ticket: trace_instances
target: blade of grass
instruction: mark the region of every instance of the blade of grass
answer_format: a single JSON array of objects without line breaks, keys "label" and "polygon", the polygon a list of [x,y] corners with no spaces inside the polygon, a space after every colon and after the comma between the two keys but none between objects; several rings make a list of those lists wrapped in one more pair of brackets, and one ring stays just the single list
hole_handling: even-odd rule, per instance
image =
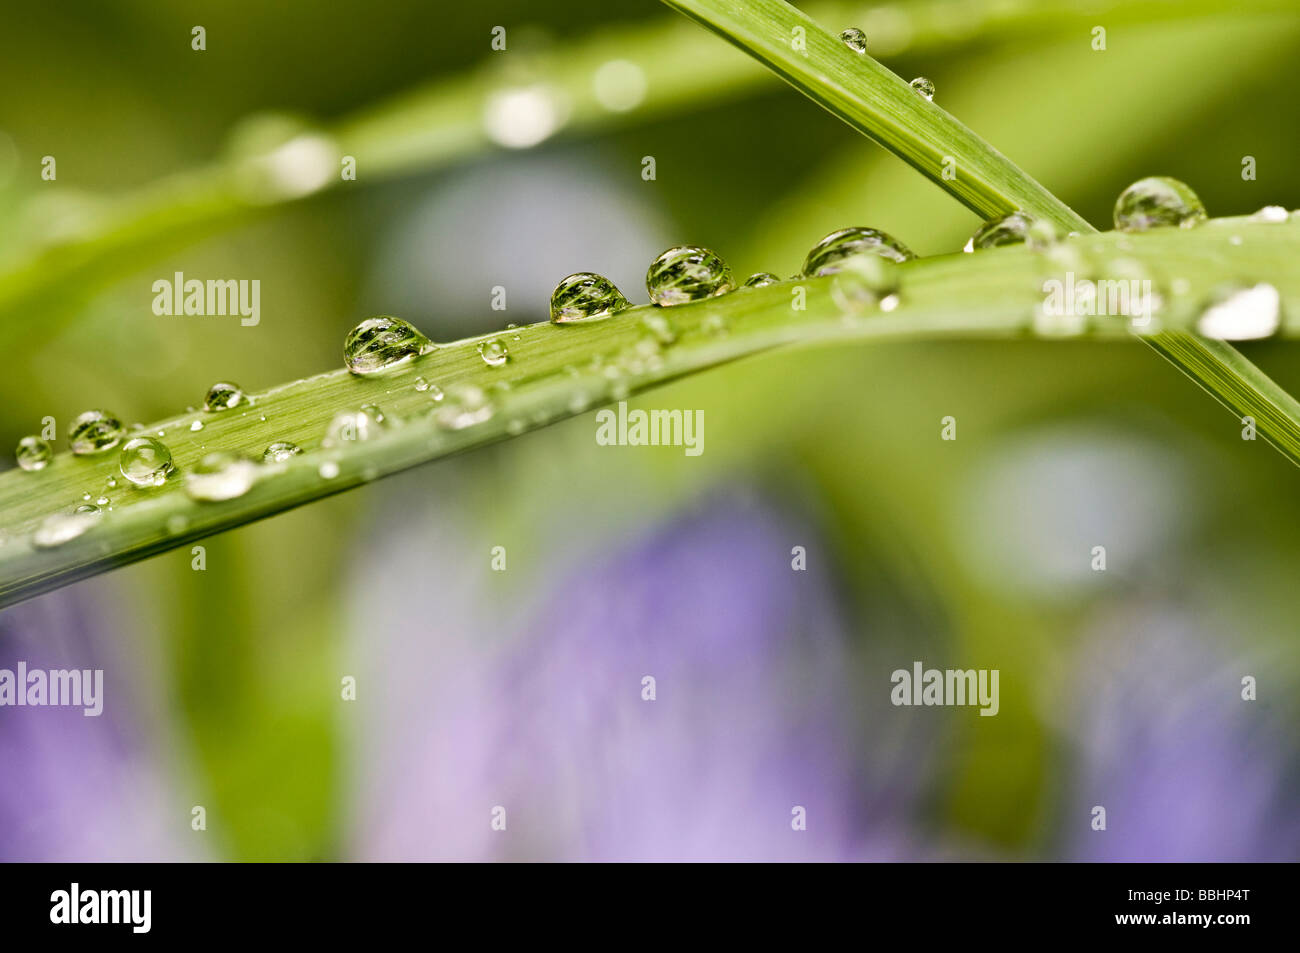
[{"label": "blade of grass", "polygon": [[[984,218],[994,218],[1019,209],[1068,231],[1095,232],[1094,227],[938,105],[919,96],[908,83],[868,55],[855,53],[808,15],[780,0],[663,0],[670,7],[678,10],[757,59],[822,107],[883,146]],[[1282,388],[1228,344],[1197,338],[1183,331],[1169,331],[1142,340],[1236,414],[1255,418],[1258,432],[1294,464],[1300,466],[1300,405]],[[944,175],[955,159],[956,176]]]},{"label": "blade of grass", "polygon": [[[510,359],[503,367],[486,366],[478,349],[492,334],[444,345],[391,374],[359,379],[340,369],[257,393],[252,407],[219,413],[192,412],[149,425],[138,432],[162,437],[182,475],[158,489],[134,489],[117,472],[117,451],[86,458],[59,453],[44,471],[0,473],[0,607],[55,587],[457,452],[501,440],[720,364],[788,345],[919,338],[995,338],[1033,334],[1046,271],[1043,256],[1021,245],[981,253],[920,259],[900,266],[904,292],[896,310],[846,316],[836,302],[831,278],[789,281],[677,307],[667,312],[646,305],[602,321],[565,328],[544,323],[495,334],[509,346]],[[1300,276],[1291,265],[1300,251],[1300,222],[1269,224],[1229,218],[1193,231],[1162,230],[1134,236],[1111,233],[1072,238],[1082,254],[1118,254],[1150,266],[1176,267],[1190,276],[1185,292],[1171,300],[1160,316],[1167,326],[1184,326],[1195,320],[1206,294],[1247,267],[1279,288],[1288,314],[1300,316]],[[274,440],[291,440],[306,452],[282,464],[264,465],[250,491],[226,502],[199,502],[184,493],[182,476],[210,451],[236,451],[257,455]],[[108,494],[112,507],[84,534],[52,548],[35,548],[31,531],[49,515],[69,511],[87,495]],[[335,413],[377,403],[398,425],[375,439],[324,449],[321,439]],[[439,425],[439,412],[467,384],[486,391],[495,407],[491,417],[459,430]],[[678,330],[675,344],[659,346],[642,321],[649,314],[669,317]],[[1132,336],[1121,318],[1094,321],[1089,336],[1126,340]],[[417,377],[436,385],[448,395],[435,402],[433,388],[416,389]],[[1285,335],[1300,336],[1300,317],[1283,327]],[[805,309],[796,309],[795,287],[806,289]]]}]

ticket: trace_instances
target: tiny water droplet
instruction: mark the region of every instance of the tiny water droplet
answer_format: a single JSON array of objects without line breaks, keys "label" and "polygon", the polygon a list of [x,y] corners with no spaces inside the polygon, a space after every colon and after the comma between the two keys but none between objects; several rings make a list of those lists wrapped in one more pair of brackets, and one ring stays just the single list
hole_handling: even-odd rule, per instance
[{"label": "tiny water droplet", "polygon": [[218,412],[232,409],[244,402],[245,398],[244,392],[237,384],[222,381],[213,384],[208,391],[204,400],[204,409],[209,412]]},{"label": "tiny water droplet", "polygon": [[123,476],[134,485],[140,487],[157,487],[163,485],[174,471],[171,454],[168,448],[158,440],[148,437],[137,437],[130,440],[124,445],[119,458],[119,468]]},{"label": "tiny water droplet", "polygon": [[760,272],[752,275],[744,281],[744,287],[750,288],[763,287],[779,282],[780,279],[775,274],[768,272]]},{"label": "tiny water droplet", "polygon": [[435,422],[444,429],[453,430],[464,429],[486,421],[493,415],[495,409],[484,390],[473,385],[459,385],[451,388],[446,396],[446,402],[435,411]]},{"label": "tiny water droplet", "polygon": [[15,452],[16,461],[23,470],[31,472],[40,470],[47,466],[53,455],[52,448],[48,442],[34,435],[22,437],[17,446]]},{"label": "tiny water droplet", "polygon": [[705,248],[687,245],[670,248],[657,257],[649,267],[646,280],[647,289],[652,302],[661,306],[673,306],[730,292],[734,286],[730,269],[719,255]]},{"label": "tiny water droplet", "polygon": [[1251,216],[1252,220],[1263,223],[1284,223],[1288,220],[1289,214],[1283,206],[1271,205],[1260,209]]},{"label": "tiny water droplet", "polygon": [[981,250],[1008,245],[1021,244],[1028,240],[1032,219],[1023,212],[1016,211],[1006,215],[986,221],[973,235],[968,245],[971,250]]},{"label": "tiny water droplet", "polygon": [[488,366],[499,367],[507,363],[509,359],[508,346],[498,338],[480,344],[478,348],[481,357]]},{"label": "tiny water droplet", "polygon": [[630,306],[629,301],[615,285],[603,276],[592,273],[576,273],[562,279],[552,293],[550,300],[551,321],[558,324],[571,323],[607,317]]},{"label": "tiny water droplet", "polygon": [[206,455],[185,475],[185,491],[191,498],[200,501],[222,501],[240,497],[252,487],[257,475],[257,463],[236,453],[222,451]]},{"label": "tiny water droplet", "polygon": [[327,480],[336,478],[339,474],[340,468],[337,461],[323,461],[318,467],[318,475]]},{"label": "tiny water droplet", "polygon": [[803,277],[815,277],[833,274],[839,270],[846,259],[861,255],[874,255],[900,263],[914,259],[915,254],[895,238],[879,230],[863,227],[851,227],[832,232],[819,241],[808,254],[803,269]]},{"label": "tiny water droplet", "polygon": [[351,373],[361,375],[377,373],[396,367],[433,348],[429,339],[407,322],[390,316],[376,316],[362,321],[347,335],[344,345],[345,364]]},{"label": "tiny water droplet", "polygon": [[112,488],[116,488],[118,484],[117,485],[117,480],[114,476],[109,476],[106,482],[107,487]]},{"label": "tiny water droplet", "polygon": [[57,547],[82,535],[98,522],[102,515],[98,508],[92,507],[87,510],[70,513],[56,513],[49,516],[34,531],[32,541],[34,547],[43,549]]},{"label": "tiny water droplet", "polygon": [[270,444],[264,452],[263,457],[264,462],[273,463],[282,463],[301,453],[301,449],[294,443],[287,441],[277,441]]},{"label": "tiny water droplet", "polygon": [[1278,331],[1281,316],[1280,295],[1276,287],[1267,283],[1259,283],[1252,286],[1237,286],[1221,289],[1215,295],[1197,320],[1197,332],[1204,336],[1229,341],[1250,340],[1270,337]]},{"label": "tiny water droplet", "polygon": [[192,422],[189,428],[191,432],[198,432],[204,429],[204,425],[202,421],[197,419]]},{"label": "tiny water droplet", "polygon": [[920,76],[911,80],[910,85],[916,92],[928,101],[932,101],[935,94],[935,86],[933,82],[926,77]]},{"label": "tiny water droplet", "polygon": [[867,47],[867,36],[861,29],[855,28],[847,28],[839,34],[839,38],[844,42],[847,47],[856,53],[861,54],[865,54]]},{"label": "tiny water droplet", "polygon": [[1114,223],[1116,228],[1125,231],[1143,231],[1149,228],[1175,226],[1183,228],[1191,228],[1206,220],[1206,210],[1195,192],[1183,182],[1169,177],[1157,176],[1142,179],[1132,184],[1120,194],[1114,209]]},{"label": "tiny water droplet", "polygon": [[366,405],[355,412],[347,411],[336,414],[328,426],[323,441],[323,446],[329,448],[338,447],[350,442],[364,442],[378,437],[385,428],[383,412],[373,405]]},{"label": "tiny water droplet", "polygon": [[92,410],[80,414],[73,422],[69,431],[69,441],[72,452],[76,455],[88,455],[106,451],[117,445],[124,434],[124,429],[120,421],[110,413],[100,410]]},{"label": "tiny water droplet", "polygon": [[428,390],[430,384],[422,377],[417,377],[414,382],[414,389],[418,392],[423,392]]},{"label": "tiny water droplet", "polygon": [[76,514],[83,514],[90,513],[97,514],[101,512],[100,507],[94,504],[86,502],[75,507],[74,512]]},{"label": "tiny water droplet", "polygon": [[440,401],[444,398],[444,393],[441,387],[436,384],[430,384],[428,387],[428,392],[431,398],[436,402]]}]

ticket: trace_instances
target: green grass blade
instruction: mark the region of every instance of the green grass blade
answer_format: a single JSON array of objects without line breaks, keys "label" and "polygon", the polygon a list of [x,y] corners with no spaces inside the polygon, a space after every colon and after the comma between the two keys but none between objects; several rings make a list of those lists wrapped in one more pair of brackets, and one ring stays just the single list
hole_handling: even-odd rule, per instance
[{"label": "green grass blade", "polygon": [[[160,489],[134,489],[117,473],[118,451],[87,458],[61,453],[42,471],[0,473],[0,606],[441,457],[501,440],[720,364],[785,346],[902,339],[1023,337],[1036,333],[1035,314],[1044,299],[1042,282],[1054,273],[1045,256],[1022,245],[977,253],[919,259],[899,267],[902,289],[897,309],[846,316],[835,299],[832,278],[790,281],[672,308],[637,307],[598,323],[563,327],[543,323],[444,345],[391,374],[359,379],[340,369],[257,393],[253,407],[217,413],[189,412],[140,429],[166,442],[181,474]],[[1188,285],[1159,315],[1167,327],[1193,323],[1207,294],[1246,268],[1279,287],[1287,314],[1300,316],[1300,275],[1292,265],[1300,251],[1300,221],[1273,225],[1231,218],[1192,231],[1161,230],[1139,235],[1108,233],[1071,239],[1081,256],[1122,256],[1188,274]],[[258,454],[276,440],[291,440],[306,451],[285,464],[264,466],[261,477],[245,495],[223,502],[195,502],[183,491],[183,475],[207,453],[222,450]],[[53,548],[34,548],[30,534],[43,519],[104,493],[112,506],[85,534]],[[374,402],[401,424],[374,440],[323,449],[321,440],[333,415]],[[462,429],[444,429],[435,418],[459,385],[480,387],[491,395],[496,410],[489,419]],[[500,368],[485,365],[477,346],[494,336],[507,343],[512,358]],[[1095,319],[1085,333],[1091,337],[1131,340],[1124,319]],[[676,327],[676,342],[658,346],[642,321],[649,314],[669,318]],[[1258,421],[1290,420],[1294,406],[1281,405]],[[432,389],[416,390],[417,377],[449,394],[437,403]],[[1300,336],[1300,319],[1283,326],[1287,336]],[[798,309],[797,288],[804,288],[806,308]],[[322,472],[323,463],[338,467],[333,477]]]},{"label": "green grass blade", "polygon": [[[758,60],[815,102],[895,154],[981,216],[990,219],[1018,209],[1070,231],[1095,232],[1094,227],[939,106],[918,95],[908,83],[870,56],[851,52],[839,38],[784,0],[663,0]],[[1300,465],[1300,406],[1286,391],[1229,345],[1201,340],[1176,329],[1143,340],[1236,414],[1255,418],[1259,432],[1295,465]],[[950,177],[943,170],[954,159],[956,174]]]}]

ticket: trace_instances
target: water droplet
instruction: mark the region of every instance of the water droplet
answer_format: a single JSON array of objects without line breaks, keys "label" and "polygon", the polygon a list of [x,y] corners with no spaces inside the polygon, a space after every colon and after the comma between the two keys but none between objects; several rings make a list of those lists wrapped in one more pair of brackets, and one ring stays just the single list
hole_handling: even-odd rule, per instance
[{"label": "water droplet", "polygon": [[364,442],[379,436],[385,428],[385,419],[383,413],[373,405],[366,405],[355,412],[341,412],[335,415],[328,426],[322,445],[331,448],[351,442]]},{"label": "water droplet", "polygon": [[492,339],[479,345],[478,350],[484,362],[490,367],[500,367],[507,363],[509,359],[508,347],[501,339]]},{"label": "water droplet", "polygon": [[102,512],[99,506],[88,502],[75,506],[74,514],[98,514]]},{"label": "water droplet", "polygon": [[204,409],[209,412],[218,412],[232,409],[245,401],[245,394],[238,385],[230,382],[218,382],[213,384],[207,393],[204,402]]},{"label": "water droplet", "polygon": [[839,37],[849,49],[859,54],[865,54],[867,47],[867,36],[861,29],[855,28],[848,28],[840,33]]},{"label": "water droplet", "polygon": [[431,398],[436,402],[440,401],[444,398],[444,393],[441,387],[436,384],[430,384],[428,387],[428,392]]},{"label": "water droplet", "polygon": [[106,451],[117,445],[124,434],[124,429],[120,421],[113,415],[101,410],[92,410],[80,414],[73,422],[69,432],[69,441],[72,452],[77,455],[87,455]]},{"label": "water droplet", "polygon": [[123,476],[134,485],[140,487],[157,487],[162,485],[174,471],[171,454],[168,448],[158,440],[148,437],[137,437],[130,440],[124,445],[119,458],[119,468]]},{"label": "water droplet", "polygon": [[195,419],[191,424],[189,430],[192,432],[198,432],[204,429],[204,425],[202,421]]},{"label": "water droplet", "polygon": [[710,250],[697,246],[676,246],[665,251],[652,262],[647,273],[646,283],[651,301],[661,306],[673,306],[726,293],[734,287],[730,270],[722,258]]},{"label": "water droplet", "polygon": [[1263,223],[1284,223],[1288,221],[1289,214],[1283,206],[1271,205],[1260,209],[1251,216],[1252,220]]},{"label": "water droplet", "polygon": [[760,272],[752,275],[744,281],[744,287],[750,288],[763,287],[779,282],[780,279],[775,274],[768,272]]},{"label": "water droplet", "polygon": [[252,487],[257,475],[257,463],[237,454],[222,451],[209,454],[185,474],[185,492],[193,499],[201,501],[222,501],[240,497]]},{"label": "water droplet", "polygon": [[318,468],[318,474],[324,479],[330,480],[336,478],[340,472],[340,468],[337,462],[333,461],[323,461]]},{"label": "water droplet", "polygon": [[264,462],[273,463],[282,463],[301,453],[301,449],[294,443],[287,441],[277,441],[270,444],[264,452],[263,457]]},{"label": "water droplet", "polygon": [[495,409],[485,392],[481,388],[471,385],[458,385],[450,389],[445,403],[435,411],[435,421],[440,427],[450,430],[464,429],[486,421],[491,417]]},{"label": "water droplet", "polygon": [[46,518],[33,533],[32,543],[35,548],[53,548],[70,541],[82,535],[98,522],[102,515],[98,508],[92,507],[82,512],[66,513],[55,513]]},{"label": "water droplet", "polygon": [[995,247],[1026,243],[1033,220],[1023,212],[1016,211],[987,221],[974,233],[967,247],[974,250],[982,250]]},{"label": "water droplet", "polygon": [[106,485],[110,488],[116,488],[117,484],[116,478],[110,475],[106,481]]},{"label": "water droplet", "polygon": [[1142,231],[1155,227],[1173,226],[1191,228],[1206,220],[1206,210],[1198,197],[1189,186],[1173,178],[1159,176],[1142,179],[1132,184],[1120,194],[1114,209],[1114,221],[1116,228],[1125,231]]},{"label": "water droplet", "polygon": [[15,452],[16,461],[23,470],[31,472],[40,470],[47,466],[53,455],[52,448],[48,442],[36,436],[29,435],[22,438],[17,445]]},{"label": "water droplet", "polygon": [[615,285],[603,276],[592,273],[576,273],[563,278],[557,285],[550,298],[550,309],[551,321],[555,323],[569,323],[606,317],[628,307],[630,302]]},{"label": "water droplet", "polygon": [[911,260],[917,257],[908,248],[888,234],[878,230],[864,227],[850,227],[833,232],[821,239],[808,254],[803,269],[803,277],[815,277],[833,274],[839,270],[846,259],[861,255],[875,255],[899,263]]},{"label": "water droplet", "polygon": [[858,313],[878,304],[898,290],[899,282],[896,263],[873,255],[858,255],[843,261],[834,273],[831,288],[832,297],[843,312]]},{"label": "water droplet", "polygon": [[427,391],[430,385],[426,379],[422,377],[417,377],[414,382],[414,389],[418,392],[422,392]]},{"label": "water droplet", "polygon": [[101,506],[106,506],[112,501],[106,496],[101,495],[95,501],[97,505]]},{"label": "water droplet", "polygon": [[925,77],[921,76],[911,80],[910,85],[916,92],[928,101],[932,101],[935,93],[935,86],[933,82]]},{"label": "water droplet", "polygon": [[377,316],[362,321],[346,336],[344,347],[345,362],[349,371],[358,375],[377,373],[396,367],[433,348],[428,339],[406,321],[389,316]]},{"label": "water droplet", "polygon": [[484,115],[484,126],[489,136],[498,144],[508,148],[522,149],[534,146],[548,138],[561,127],[567,117],[567,104],[551,87],[541,84],[501,90],[492,94],[487,100]]},{"label": "water droplet", "polygon": [[1266,338],[1276,333],[1280,325],[1281,310],[1279,293],[1276,287],[1266,282],[1250,286],[1239,286],[1222,289],[1216,293],[1197,321],[1197,330],[1202,336],[1232,341]]}]

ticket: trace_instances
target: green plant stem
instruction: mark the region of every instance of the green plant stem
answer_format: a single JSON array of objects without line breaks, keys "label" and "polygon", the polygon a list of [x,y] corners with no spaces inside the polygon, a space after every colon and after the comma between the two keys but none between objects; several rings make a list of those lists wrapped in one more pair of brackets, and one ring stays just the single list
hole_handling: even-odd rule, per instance
[{"label": "green plant stem", "polygon": [[[900,302],[894,310],[845,315],[835,297],[833,278],[788,281],[672,308],[637,307],[600,322],[562,327],[544,323],[443,345],[391,374],[359,378],[340,369],[256,393],[252,407],[218,413],[192,412],[151,424],[139,432],[163,436],[180,474],[160,489],[135,489],[117,473],[117,451],[85,458],[61,452],[43,471],[0,473],[0,606],[444,456],[501,440],[714,366],[784,346],[927,338],[957,339],[1026,337],[1042,331],[1034,318],[1044,300],[1043,281],[1059,275],[1046,256],[1023,246],[916,260],[900,267]],[[1081,236],[1067,243],[1094,261],[1121,255],[1149,266],[1174,267],[1190,276],[1184,293],[1171,296],[1157,317],[1166,328],[1191,326],[1211,290],[1247,267],[1279,288],[1286,313],[1300,317],[1300,274],[1291,266],[1300,250],[1300,222],[1268,224],[1227,218],[1191,231],[1164,229],[1133,236],[1116,233]],[[194,501],[183,490],[183,476],[208,452],[235,451],[257,455],[276,440],[291,440],[306,451],[286,463],[262,467],[262,476],[245,495],[223,502]],[[110,496],[112,508],[84,535],[53,548],[34,548],[30,533],[45,518],[78,505],[85,494]],[[401,424],[373,440],[324,449],[321,440],[333,415],[373,402]],[[496,410],[489,419],[464,429],[445,430],[434,417],[463,384],[491,393]],[[641,322],[649,314],[666,314],[678,329],[675,344],[646,350],[651,337]],[[1128,341],[1132,336],[1123,318],[1097,318],[1082,333],[1088,337]],[[492,336],[504,340],[512,357],[503,367],[486,366],[477,347]],[[448,393],[441,403],[415,385],[419,377]],[[1282,334],[1300,337],[1299,317],[1283,325]],[[330,478],[320,468],[328,462],[339,470]]]}]

